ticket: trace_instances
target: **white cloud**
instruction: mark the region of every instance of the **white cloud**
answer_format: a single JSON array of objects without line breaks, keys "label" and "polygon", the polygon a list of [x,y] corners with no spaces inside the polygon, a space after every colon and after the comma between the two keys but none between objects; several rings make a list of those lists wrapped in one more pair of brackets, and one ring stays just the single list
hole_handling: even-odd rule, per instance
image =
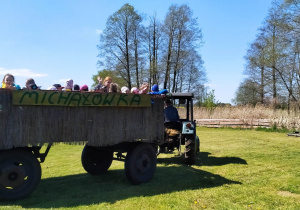
[{"label": "white cloud", "polygon": [[96,34],[100,34],[99,35],[103,33],[103,30],[97,29],[96,30]]},{"label": "white cloud", "polygon": [[15,76],[27,78],[32,77],[32,78],[47,77],[48,75],[49,74],[34,73],[32,70],[28,69],[11,69],[1,68],[0,66],[0,75],[4,75],[8,73],[9,73]]}]

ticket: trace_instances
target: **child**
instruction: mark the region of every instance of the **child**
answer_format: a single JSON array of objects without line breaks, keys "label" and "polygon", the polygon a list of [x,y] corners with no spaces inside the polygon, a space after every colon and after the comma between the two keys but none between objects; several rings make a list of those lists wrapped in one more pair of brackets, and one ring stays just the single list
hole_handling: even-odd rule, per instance
[{"label": "child", "polygon": [[74,84],[74,91],[80,91],[80,88],[78,84]]},{"label": "child", "polygon": [[121,88],[121,93],[130,93],[130,91],[128,87],[124,86]]},{"label": "child", "polygon": [[139,93],[142,94],[147,94],[149,89],[149,86],[147,82],[144,82],[140,88],[140,89]]},{"label": "child", "polygon": [[151,92],[148,94],[161,94],[159,92],[159,88],[157,84],[154,84],[151,89]]},{"label": "child", "polygon": [[118,85],[115,83],[111,83],[110,85],[109,92],[117,93],[118,91]]},{"label": "child", "polygon": [[63,91],[61,90],[65,87],[63,87],[59,84],[55,84],[53,85],[47,89],[50,90],[56,90]]},{"label": "child", "polygon": [[20,90],[20,86],[19,85],[15,85],[14,82],[14,76],[10,74],[6,74],[3,79],[2,84],[2,88],[4,88],[14,90]]},{"label": "child", "polygon": [[89,91],[88,86],[86,85],[82,85],[80,89],[81,92],[85,92]]},{"label": "child", "polygon": [[99,84],[95,87],[94,91],[101,92],[109,92],[110,88],[110,84],[112,83],[112,78],[108,76],[104,79],[103,84],[102,86],[102,79],[99,77],[97,77],[97,78],[99,82]]},{"label": "child", "polygon": [[135,87],[134,86],[131,90],[131,93],[138,94],[139,94],[139,89]]},{"label": "child", "polygon": [[67,81],[66,79],[65,87],[65,91],[72,91],[73,87],[73,80],[72,79],[68,79]]},{"label": "child", "polygon": [[30,78],[29,80],[28,78],[25,84],[26,88],[29,90],[38,90],[41,88],[37,86],[34,80],[35,79]]},{"label": "child", "polygon": [[159,88],[157,84],[156,84],[152,86],[151,91],[149,94],[158,95],[162,95],[160,94],[164,95],[168,93],[168,90],[167,89],[163,89],[159,91]]}]

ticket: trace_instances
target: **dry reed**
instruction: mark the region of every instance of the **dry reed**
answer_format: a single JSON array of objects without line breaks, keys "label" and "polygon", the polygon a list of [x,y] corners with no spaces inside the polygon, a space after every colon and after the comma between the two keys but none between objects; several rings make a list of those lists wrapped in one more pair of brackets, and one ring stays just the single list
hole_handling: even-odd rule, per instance
[{"label": "dry reed", "polygon": [[[194,119],[237,119],[244,120],[246,119],[251,121],[261,119],[266,119],[270,120],[270,127],[275,126],[279,128],[283,128],[299,130],[300,128],[300,110],[295,109],[289,110],[289,113],[287,109],[274,109],[270,107],[266,107],[261,105],[253,106],[248,105],[246,106],[236,106],[218,107],[211,109],[206,108],[202,107],[198,108],[194,108]],[[183,108],[179,108],[179,114],[182,115],[185,113]]]}]

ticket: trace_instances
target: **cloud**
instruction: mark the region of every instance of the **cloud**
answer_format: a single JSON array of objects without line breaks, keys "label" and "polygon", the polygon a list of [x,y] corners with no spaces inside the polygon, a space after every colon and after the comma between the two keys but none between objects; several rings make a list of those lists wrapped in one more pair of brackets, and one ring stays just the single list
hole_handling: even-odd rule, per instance
[{"label": "cloud", "polygon": [[9,73],[15,76],[27,78],[31,77],[34,78],[43,77],[47,77],[48,75],[49,74],[34,73],[32,70],[28,69],[11,69],[1,68],[0,66],[0,75],[4,75],[8,73]]},{"label": "cloud", "polygon": [[103,30],[97,29],[96,30],[96,34],[100,34],[99,35],[103,33]]}]

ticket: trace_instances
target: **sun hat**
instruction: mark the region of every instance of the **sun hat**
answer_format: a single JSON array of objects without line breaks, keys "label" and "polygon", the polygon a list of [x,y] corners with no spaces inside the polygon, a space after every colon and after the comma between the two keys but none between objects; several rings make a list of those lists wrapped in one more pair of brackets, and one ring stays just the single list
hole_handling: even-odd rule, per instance
[{"label": "sun hat", "polygon": [[134,86],[131,90],[131,93],[138,94],[139,94],[139,89],[135,87]]},{"label": "sun hat", "polygon": [[124,85],[121,89],[121,93],[125,93],[129,92],[129,88],[125,86]]},{"label": "sun hat", "polygon": [[73,86],[73,80],[72,79],[68,79],[67,81],[66,79],[65,88],[65,89],[72,90]]},{"label": "sun hat", "polygon": [[153,85],[151,90],[154,92],[158,92],[159,90],[159,88],[157,84]]},{"label": "sun hat", "polygon": [[47,89],[49,90],[56,90],[58,89],[54,86],[52,86]]},{"label": "sun hat", "polygon": [[88,87],[86,84],[84,86],[83,84],[80,88],[80,90],[88,91]]},{"label": "sun hat", "polygon": [[79,85],[78,84],[74,84],[74,91],[79,91],[80,89]]},{"label": "sun hat", "polygon": [[59,84],[54,84],[53,86],[57,88],[57,90],[60,90],[64,88],[65,87],[63,87]]}]

